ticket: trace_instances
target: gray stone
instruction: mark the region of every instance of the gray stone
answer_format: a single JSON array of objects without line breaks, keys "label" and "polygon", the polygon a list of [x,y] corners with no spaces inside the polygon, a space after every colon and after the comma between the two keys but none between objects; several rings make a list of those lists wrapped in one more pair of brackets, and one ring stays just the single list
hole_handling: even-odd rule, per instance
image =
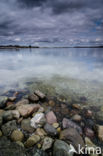
[{"label": "gray stone", "polygon": [[35,102],[39,101],[39,97],[37,95],[33,94],[32,94],[28,96],[28,98],[31,102]]},{"label": "gray stone", "polygon": [[69,119],[65,118],[64,118],[62,122],[62,125],[64,129],[69,128],[73,128],[76,129],[82,136],[82,130],[80,126],[79,126],[74,122]]},{"label": "gray stone", "polygon": [[73,153],[69,153],[70,147],[68,144],[61,140],[56,140],[54,144],[53,151],[53,156],[73,156]]},{"label": "gray stone", "polygon": [[13,142],[13,143],[9,141],[6,137],[2,137],[1,139],[0,137],[0,156],[26,156],[26,152],[25,149],[18,145],[17,143]]},{"label": "gray stone", "polygon": [[11,111],[5,111],[2,116],[3,116],[3,120],[5,121],[9,121],[13,119],[13,116]]},{"label": "gray stone", "polygon": [[13,121],[10,121],[4,124],[4,126],[3,124],[1,128],[4,135],[7,136],[11,136],[9,135],[13,132],[12,131],[17,129],[16,121],[15,120],[11,120]]},{"label": "gray stone", "polygon": [[45,94],[44,94],[40,91],[39,90],[35,90],[34,94],[36,94],[39,98],[44,99],[46,97]]},{"label": "gray stone", "polygon": [[33,133],[34,131],[34,129],[30,124],[31,119],[29,118],[27,119],[22,120],[21,124],[21,128],[26,131],[30,133]]},{"label": "gray stone", "polygon": [[51,125],[47,123],[46,123],[44,127],[44,129],[47,133],[48,135],[52,136],[56,136],[58,133],[56,129]]},{"label": "gray stone", "polygon": [[49,137],[45,137],[44,139],[42,148],[44,151],[51,148],[53,143],[53,139]]},{"label": "gray stone", "polygon": [[63,140],[68,143],[73,145],[74,146],[77,151],[78,149],[78,144],[80,144],[82,148],[83,146],[84,148],[84,142],[82,138],[76,129],[72,128],[67,128],[69,129],[66,129],[62,131],[61,131],[60,135],[60,139]]}]

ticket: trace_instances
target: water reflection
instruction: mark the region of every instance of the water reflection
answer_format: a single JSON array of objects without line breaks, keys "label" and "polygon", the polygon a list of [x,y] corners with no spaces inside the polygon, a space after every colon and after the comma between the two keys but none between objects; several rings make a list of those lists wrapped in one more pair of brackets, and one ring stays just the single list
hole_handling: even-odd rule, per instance
[{"label": "water reflection", "polygon": [[58,75],[66,78],[67,79],[71,78],[94,82],[102,83],[103,81],[103,49],[101,48],[97,49],[97,48],[46,48],[42,49],[30,49],[32,50],[26,49],[22,49],[18,51],[16,50],[0,50],[0,88],[2,88],[5,86],[11,88],[9,87],[17,86],[18,82],[22,81],[23,79],[30,78],[37,78],[35,79],[41,78],[42,80],[49,79],[55,75]]}]

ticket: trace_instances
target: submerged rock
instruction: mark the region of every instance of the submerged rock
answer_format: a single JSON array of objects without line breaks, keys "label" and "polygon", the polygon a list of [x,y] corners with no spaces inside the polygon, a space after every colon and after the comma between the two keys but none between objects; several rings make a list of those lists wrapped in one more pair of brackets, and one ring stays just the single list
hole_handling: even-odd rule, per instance
[{"label": "submerged rock", "polygon": [[0,108],[4,108],[6,105],[6,103],[8,99],[8,97],[4,96],[0,96]]},{"label": "submerged rock", "polygon": [[51,111],[47,113],[46,116],[47,122],[50,124],[57,123],[57,119],[53,111]]},{"label": "submerged rock", "polygon": [[35,90],[34,94],[36,94],[39,98],[44,99],[46,97],[45,94],[38,90]]},{"label": "submerged rock", "polygon": [[27,154],[24,148],[23,148],[16,143],[14,141],[13,143],[10,141],[5,137],[1,137],[0,140],[0,156],[26,156]]},{"label": "submerged rock", "polygon": [[56,129],[51,125],[47,123],[46,123],[44,127],[44,129],[47,133],[48,135],[52,136],[56,136],[58,133]]},{"label": "submerged rock", "polygon": [[82,119],[82,117],[80,115],[76,114],[72,117],[73,122],[74,121],[76,121],[80,122]]},{"label": "submerged rock", "polygon": [[21,116],[26,117],[27,117],[38,110],[40,107],[40,105],[38,104],[26,104],[24,105],[18,106],[16,109],[18,110]]},{"label": "submerged rock", "polygon": [[42,138],[48,134],[44,131],[45,130],[41,128],[37,128],[35,132],[35,134],[36,134],[38,135]]},{"label": "submerged rock", "polygon": [[5,121],[9,121],[13,119],[13,116],[11,111],[5,111],[2,116],[3,116],[3,120]]},{"label": "submerged rock", "polygon": [[18,110],[12,110],[12,114],[14,119],[19,119],[20,118],[20,114]]},{"label": "submerged rock", "polygon": [[36,114],[35,115],[31,120],[31,126],[35,128],[35,129],[41,127],[45,124],[46,121],[44,113],[39,113],[39,112]]},{"label": "submerged rock", "polygon": [[80,126],[79,126],[74,122],[69,119],[65,118],[64,118],[62,122],[62,125],[64,129],[67,128],[73,128],[77,130],[80,134],[82,134],[82,130]]},{"label": "submerged rock", "polygon": [[43,141],[42,150],[44,150],[44,151],[51,148],[53,143],[53,139],[49,137],[45,137]]},{"label": "submerged rock", "polygon": [[61,131],[60,135],[60,139],[65,141],[70,144],[72,144],[78,151],[78,144],[80,144],[82,148],[83,146],[84,148],[84,142],[82,138],[76,129],[72,128],[67,128],[69,129],[66,129],[62,131]]},{"label": "submerged rock", "polygon": [[28,98],[31,102],[35,102],[39,101],[39,97],[37,95],[33,94],[32,94],[28,96]]},{"label": "submerged rock", "polygon": [[21,124],[21,128],[25,131],[30,132],[28,133],[33,133],[34,131],[34,129],[31,125],[31,119],[30,118],[22,120]]},{"label": "submerged rock", "polygon": [[35,144],[40,141],[40,136],[36,135],[31,135],[33,136],[29,137],[25,143],[25,147],[28,147],[26,148],[31,147]]},{"label": "submerged rock", "polygon": [[3,124],[1,128],[4,135],[7,136],[11,136],[9,135],[13,132],[12,131],[17,129],[16,121],[15,120],[11,120],[13,121],[10,121],[4,124],[4,126]]},{"label": "submerged rock", "polygon": [[23,99],[21,100],[15,104],[17,105],[15,106],[21,106],[22,105],[29,104],[29,100],[27,99]]},{"label": "submerged rock", "polygon": [[70,154],[69,152],[71,149],[69,145],[63,141],[61,140],[56,140],[53,147],[53,156],[73,156],[73,155],[72,151]]},{"label": "submerged rock", "polygon": [[24,137],[24,134],[22,132],[18,130],[14,130],[11,135],[11,137],[12,141],[16,141],[14,142],[19,141],[23,141]]}]

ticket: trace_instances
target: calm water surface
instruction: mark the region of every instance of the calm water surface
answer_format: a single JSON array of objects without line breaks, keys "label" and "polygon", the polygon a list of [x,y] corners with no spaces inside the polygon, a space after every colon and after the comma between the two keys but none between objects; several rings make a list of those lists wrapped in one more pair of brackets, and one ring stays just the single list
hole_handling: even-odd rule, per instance
[{"label": "calm water surface", "polygon": [[[55,88],[56,92],[62,94],[71,94],[85,95],[95,103],[102,104],[103,102],[103,49],[101,48],[46,48],[42,48],[40,49],[35,49],[7,50],[0,50],[0,94],[1,94],[10,89],[20,89],[33,87],[33,83],[37,84],[37,82],[41,82],[42,85],[47,86],[49,85]],[[34,87],[35,89],[35,84]]]}]

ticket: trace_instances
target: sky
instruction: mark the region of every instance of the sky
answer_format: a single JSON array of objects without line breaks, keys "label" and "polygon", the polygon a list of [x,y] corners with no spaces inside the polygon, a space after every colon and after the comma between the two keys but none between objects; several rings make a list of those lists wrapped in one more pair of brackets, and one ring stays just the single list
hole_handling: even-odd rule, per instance
[{"label": "sky", "polygon": [[103,45],[103,0],[0,0],[0,45],[8,44],[27,45],[37,45],[41,44],[42,45],[43,43],[47,44],[55,45],[56,43],[62,45],[81,45],[79,44],[86,45]]}]

